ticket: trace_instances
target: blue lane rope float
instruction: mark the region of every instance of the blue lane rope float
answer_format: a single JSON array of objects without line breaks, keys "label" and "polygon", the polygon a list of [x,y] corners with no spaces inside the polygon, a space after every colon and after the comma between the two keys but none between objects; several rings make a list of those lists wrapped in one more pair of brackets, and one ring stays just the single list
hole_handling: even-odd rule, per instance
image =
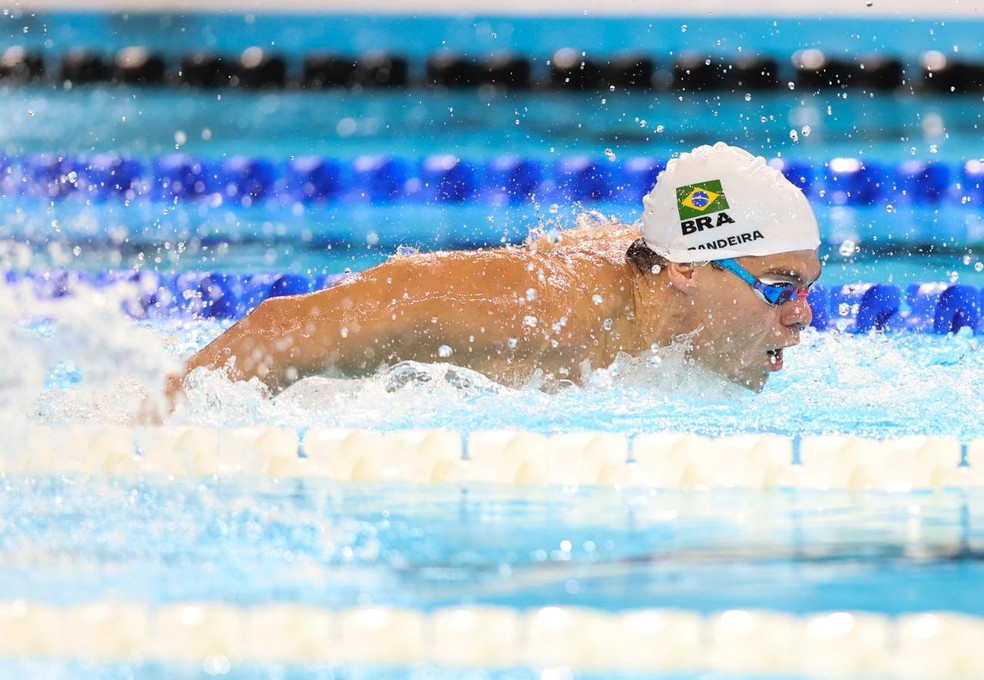
[{"label": "blue lane rope float", "polygon": [[818,49],[803,49],[784,59],[774,55],[727,55],[690,51],[675,55],[654,55],[636,50],[604,55],[566,45],[549,54],[527,55],[505,52],[477,55],[444,50],[428,55],[417,64],[400,53],[379,51],[358,55],[326,51],[309,53],[296,58],[256,46],[248,46],[236,55],[201,51],[175,56],[157,53],[141,46],[130,46],[113,53],[80,46],[54,55],[15,45],[0,53],[0,84],[50,83],[80,85],[165,86],[203,88],[236,87],[246,89],[303,89],[421,87],[448,89],[475,89],[488,86],[518,91],[533,88],[561,91],[610,91],[627,90],[693,92],[714,91],[784,91],[790,83],[800,93],[850,89],[866,92],[901,92],[940,94],[963,94],[984,91],[984,65],[930,49],[909,64],[893,55],[829,55]]},{"label": "blue lane rope float", "polygon": [[[137,318],[170,316],[227,319],[239,318],[267,298],[305,293],[323,289],[344,278],[347,274],[240,273],[197,271],[163,274],[151,270],[98,272],[94,273],[69,270],[6,272],[5,279],[8,284],[23,284],[40,299],[54,299],[73,295],[84,286],[97,288],[128,283],[134,286],[134,294],[124,302],[124,311]],[[861,283],[855,284],[814,286],[808,298],[813,314],[812,326],[818,330],[863,333],[875,331],[948,334],[967,329],[973,333],[984,333],[984,290],[965,284],[930,283],[912,284],[903,289],[892,284]]]},{"label": "blue lane rope float", "polygon": [[[665,166],[665,158],[631,157],[615,160],[587,155],[565,156],[553,159],[504,155],[482,160],[462,158],[452,154],[435,154],[420,158],[385,155],[365,155],[346,160],[310,155],[283,160],[235,155],[222,158],[176,153],[146,159],[113,153],[78,156],[36,152],[20,156],[0,156],[0,195],[51,201],[153,201],[174,202],[206,200],[213,205],[225,204],[247,206],[263,203],[349,203],[382,204],[397,202],[456,204],[483,202],[495,204],[537,201],[572,203],[638,203]],[[849,158],[834,158],[820,164],[774,158],[770,162],[819,205],[846,206],[984,206],[984,162],[976,158],[959,164],[914,160],[893,164]]]}]

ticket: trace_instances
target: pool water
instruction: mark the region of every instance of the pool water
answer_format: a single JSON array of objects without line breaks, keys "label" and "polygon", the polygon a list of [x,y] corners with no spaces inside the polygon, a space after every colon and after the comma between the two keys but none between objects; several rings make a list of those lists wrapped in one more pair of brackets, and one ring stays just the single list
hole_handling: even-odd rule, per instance
[{"label": "pool water", "polygon": [[[764,610],[801,618],[838,610],[896,616],[935,611],[982,616],[984,496],[976,486],[888,492],[881,489],[657,489],[580,485],[355,483],[242,474],[166,478],[72,473],[56,464],[49,470],[0,474],[0,605],[21,600],[65,608],[96,602],[133,603],[155,609],[188,602],[226,603],[239,609],[288,603],[337,612],[378,605],[430,615],[444,607],[499,606],[522,612],[555,605],[612,614],[641,609],[679,610],[712,617],[726,610]],[[151,88],[4,86],[0,151],[12,162],[42,152],[80,158],[107,151],[152,162],[175,151],[214,161],[240,154],[281,162],[312,154],[348,162],[369,152],[415,162],[432,154],[451,153],[480,164],[507,151],[545,163],[585,154],[615,165],[634,157],[667,158],[698,143],[723,139],[767,156],[823,168],[842,155],[894,167],[906,160],[938,161],[953,170],[982,157],[980,96],[861,95],[838,93],[704,94],[440,92],[415,89],[380,92],[194,92]],[[448,364],[402,364],[363,379],[309,378],[273,398],[256,384],[231,383],[220,373],[192,375],[187,403],[165,419],[169,427],[353,428],[385,432],[435,428],[467,435],[488,430],[616,433],[632,440],[648,432],[784,435],[794,446],[814,435],[842,434],[884,440],[912,435],[956,438],[966,465],[974,441],[984,439],[984,363],[979,332],[966,328],[955,334],[807,332],[760,395],[746,393],[688,365],[677,347],[593,369],[581,385],[546,391],[537,383],[513,389]],[[114,271],[336,274],[366,269],[406,246],[425,250],[521,243],[533,231],[570,228],[589,218],[632,223],[640,216],[636,200],[568,201],[543,195],[516,202],[264,202],[247,206],[204,200],[41,198],[7,182],[0,221],[0,268],[14,281],[55,267],[94,275]],[[818,45],[835,52],[893,51],[912,61],[927,48],[980,58],[979,21],[720,20],[416,19],[408,32],[405,18],[208,15],[13,15],[0,19],[4,44],[28,44],[58,54],[75,45],[150,45],[173,55],[203,45],[232,52],[252,43],[279,47],[295,60],[331,36],[337,49],[359,52],[381,45],[419,58],[439,48],[508,47],[546,58],[557,46],[591,44],[603,55],[627,47],[680,51],[695,44],[780,54]],[[124,426],[137,433],[136,416],[161,379],[233,321],[180,315],[134,320],[121,310],[125,284],[36,298],[14,285],[0,288],[0,424],[13,442],[0,446],[0,464],[16,459],[24,427]],[[984,288],[981,205],[953,199],[918,204],[891,193],[871,205],[841,205],[820,192],[813,196],[822,228],[823,284],[946,282]],[[0,675],[15,677],[477,677],[571,677],[569,669],[491,668],[457,671],[422,663],[383,668],[234,663],[224,658],[83,660],[0,653]],[[762,677],[731,669],[714,677]],[[702,670],[658,677],[708,677]],[[621,677],[608,671],[576,677]]]}]

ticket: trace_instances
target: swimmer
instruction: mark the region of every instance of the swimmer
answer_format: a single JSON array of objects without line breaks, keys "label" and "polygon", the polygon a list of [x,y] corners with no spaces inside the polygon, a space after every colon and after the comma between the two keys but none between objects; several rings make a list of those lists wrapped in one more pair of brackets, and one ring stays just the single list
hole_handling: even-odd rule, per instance
[{"label": "swimmer", "polygon": [[701,147],[670,161],[644,202],[641,227],[572,228],[553,244],[541,238],[521,245],[479,250],[400,255],[315,293],[268,299],[188,360],[184,375],[171,377],[167,390],[173,401],[187,373],[197,368],[225,369],[233,380],[260,379],[274,394],[301,378],[332,370],[355,377],[401,361],[448,362],[474,370],[507,385],[525,384],[536,375],[548,380],[580,382],[591,370],[609,366],[619,354],[639,356],[676,342],[687,342],[687,356],[727,380],[759,392],[771,374],[784,368],[784,349],[797,344],[812,315],[805,296],[820,274],[818,224],[804,194],[761,158],[722,143]]}]

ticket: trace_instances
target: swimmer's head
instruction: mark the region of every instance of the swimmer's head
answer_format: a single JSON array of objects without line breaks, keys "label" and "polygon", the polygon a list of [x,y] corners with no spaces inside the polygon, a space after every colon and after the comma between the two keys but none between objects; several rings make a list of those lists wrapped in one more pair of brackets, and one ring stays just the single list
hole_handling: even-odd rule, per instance
[{"label": "swimmer's head", "polygon": [[689,336],[690,356],[726,379],[757,391],[763,388],[770,374],[783,368],[783,350],[798,343],[800,330],[809,324],[813,316],[804,294],[820,275],[818,224],[804,194],[777,171],[745,151],[722,143],[700,147],[669,162],[653,190],[644,198],[643,236],[630,246],[627,256],[641,272],[659,275],[654,309],[674,317],[673,328]]},{"label": "swimmer's head", "polygon": [[741,149],[719,142],[712,146],[701,146],[670,161],[652,190],[643,198],[642,237],[649,248],[670,262],[708,261],[747,256],[762,256],[793,251],[816,250],[820,245],[818,224],[806,197],[776,169],[769,166],[762,157],[756,157]]}]

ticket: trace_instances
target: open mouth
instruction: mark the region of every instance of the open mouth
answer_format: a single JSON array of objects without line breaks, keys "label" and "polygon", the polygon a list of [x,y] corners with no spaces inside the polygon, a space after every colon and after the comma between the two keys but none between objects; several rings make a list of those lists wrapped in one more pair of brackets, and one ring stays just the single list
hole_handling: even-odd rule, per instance
[{"label": "open mouth", "polygon": [[783,348],[776,348],[778,349],[768,350],[767,354],[772,370],[777,371],[781,369],[783,365]]}]

